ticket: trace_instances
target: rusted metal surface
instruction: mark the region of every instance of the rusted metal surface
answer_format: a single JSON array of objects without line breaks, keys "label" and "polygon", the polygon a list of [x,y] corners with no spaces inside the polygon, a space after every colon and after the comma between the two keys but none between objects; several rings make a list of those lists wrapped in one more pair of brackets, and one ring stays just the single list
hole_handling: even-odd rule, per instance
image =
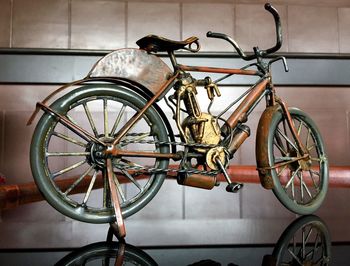
[{"label": "rusted metal surface", "polygon": [[196,66],[192,66],[182,65],[178,65],[179,69],[185,71],[200,72],[215,73],[230,74],[245,75],[249,75],[258,76],[262,74],[259,71],[255,70],[245,70],[239,69],[219,68],[214,67]]},{"label": "rusted metal surface", "polygon": [[156,55],[148,54],[145,50],[126,48],[128,49],[120,49],[108,54],[97,62],[88,74],[88,77],[118,77],[132,80],[141,84],[150,90],[154,94],[156,94],[172,73],[169,67],[160,59]]},{"label": "rusted metal surface", "polygon": [[[36,202],[44,200],[41,194],[37,188],[34,182],[16,185],[0,185],[0,210],[12,209],[24,204]],[[233,181],[243,183],[260,183],[260,178],[255,166],[247,165],[241,166],[232,166],[228,167],[227,171]],[[329,174],[329,187],[338,188],[350,188],[350,166],[331,166]],[[92,176],[86,176],[69,194],[74,194],[85,193],[91,181]],[[78,177],[68,178],[69,179],[56,180],[56,185],[63,191],[67,190]],[[96,179],[95,184],[93,189],[99,189],[103,187],[103,178],[100,174]],[[131,182],[122,175],[116,175],[120,184]],[[216,179],[219,182],[226,182],[226,181],[223,175],[218,175]],[[149,178],[149,175],[137,175],[136,180]],[[177,177],[169,175],[168,178],[174,179]],[[173,165],[168,168],[176,168],[179,166]]]},{"label": "rusted metal surface", "polygon": [[256,154],[257,168],[259,173],[260,181],[263,187],[267,189],[271,189],[274,187],[273,180],[271,174],[271,170],[266,169],[270,166],[268,159],[268,142],[269,126],[271,123],[272,118],[275,113],[280,107],[279,105],[275,105],[267,107],[260,118],[257,129],[256,142]]},{"label": "rusted metal surface", "polygon": [[215,186],[216,182],[216,176],[211,176],[196,174],[182,174],[178,176],[178,180],[177,178],[179,184],[188,186],[200,188],[210,190]]},{"label": "rusted metal surface", "polygon": [[243,123],[246,121],[247,117],[247,113],[254,104],[264,92],[269,81],[269,78],[265,78],[255,86],[251,92],[247,95],[237,108],[227,120],[227,124],[232,128],[235,128],[238,124],[239,123]]}]

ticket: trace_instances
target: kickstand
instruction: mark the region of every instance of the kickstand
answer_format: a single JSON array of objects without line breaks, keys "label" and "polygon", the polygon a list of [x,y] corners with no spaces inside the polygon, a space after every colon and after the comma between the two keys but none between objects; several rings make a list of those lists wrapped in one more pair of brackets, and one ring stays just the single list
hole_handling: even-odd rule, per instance
[{"label": "kickstand", "polygon": [[116,185],[114,181],[114,176],[112,163],[111,159],[107,159],[107,176],[109,184],[111,196],[112,203],[114,210],[116,218],[116,222],[110,224],[110,226],[114,229],[116,237],[120,240],[124,239],[126,235],[126,231],[125,227],[120,206],[119,198],[118,198]]}]

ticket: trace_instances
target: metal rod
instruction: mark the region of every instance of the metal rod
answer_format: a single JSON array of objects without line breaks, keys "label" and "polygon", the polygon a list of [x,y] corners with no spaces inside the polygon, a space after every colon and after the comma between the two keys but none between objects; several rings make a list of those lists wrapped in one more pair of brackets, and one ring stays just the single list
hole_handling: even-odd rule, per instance
[{"label": "metal rod", "polygon": [[126,232],[123,218],[119,200],[117,193],[117,189],[114,181],[113,174],[113,169],[112,162],[110,158],[108,158],[106,162],[107,172],[107,176],[110,189],[111,196],[113,208],[115,213],[116,219],[116,223],[114,223],[114,226],[116,226],[118,236],[123,239],[126,235]]}]

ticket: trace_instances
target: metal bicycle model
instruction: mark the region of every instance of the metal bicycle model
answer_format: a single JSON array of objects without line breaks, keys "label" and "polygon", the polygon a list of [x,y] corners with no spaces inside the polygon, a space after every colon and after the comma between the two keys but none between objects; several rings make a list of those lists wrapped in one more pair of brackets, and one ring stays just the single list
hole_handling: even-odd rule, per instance
[{"label": "metal bicycle model", "polygon": [[[44,112],[34,131],[30,154],[32,172],[37,185],[48,202],[60,212],[74,219],[92,223],[114,223],[122,236],[126,236],[123,219],[142,209],[156,194],[167,176],[175,177],[179,184],[212,190],[217,184],[217,175],[223,174],[228,184],[226,190],[230,192],[237,192],[243,185],[232,181],[226,170],[231,158],[250,134],[246,121],[259,102],[266,99],[266,108],[261,117],[257,128],[256,145],[256,161],[261,183],[264,188],[271,189],[284,206],[295,213],[306,214],[314,212],[321,204],[325,197],[328,184],[328,163],[323,141],[316,125],[308,115],[299,109],[287,107],[286,103],[277,96],[272,80],[271,65],[281,59],[287,72],[286,58],[270,56],[282,46],[281,22],[277,10],[267,3],[264,8],[272,14],[275,22],[277,40],[274,47],[264,50],[254,47],[254,53],[246,55],[233,39],[224,34],[208,32],[206,37],[223,39],[230,42],[243,60],[257,60],[240,69],[218,68],[182,65],[177,63],[175,51],[182,49],[196,53],[200,48],[197,36],[181,41],[174,41],[150,34],[136,42],[141,49],[119,49],[107,55],[97,62],[85,78],[63,86],[39,103],[29,122],[31,123],[40,109]],[[233,101],[220,113],[215,115],[211,111],[212,104],[220,95],[219,83],[233,74],[256,76],[259,80],[239,97]],[[170,107],[179,134],[175,135],[171,124],[157,103],[162,100]],[[202,111],[196,95],[200,88],[206,89],[210,101],[206,113]],[[221,73],[222,77],[214,82],[210,77],[195,79],[189,72]],[[158,52],[166,52],[170,59],[173,70],[154,54]],[[68,89],[72,90],[49,105],[53,97]],[[170,159],[180,163],[169,165]]]}]

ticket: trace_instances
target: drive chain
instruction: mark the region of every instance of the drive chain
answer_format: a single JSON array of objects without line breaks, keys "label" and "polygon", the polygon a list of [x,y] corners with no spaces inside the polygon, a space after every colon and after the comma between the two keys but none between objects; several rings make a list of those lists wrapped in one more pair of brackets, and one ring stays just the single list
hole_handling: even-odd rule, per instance
[{"label": "drive chain", "polygon": [[[214,176],[221,172],[219,171],[210,171],[200,170],[193,168],[185,169],[163,168],[165,169],[151,167],[147,167],[132,165],[134,166],[123,164],[115,164],[113,165],[121,170],[140,171],[148,173],[179,173],[196,174]],[[167,145],[174,146],[172,145],[180,146],[196,148],[213,148],[217,146],[217,145],[200,144],[196,143],[190,143],[171,141],[166,141],[144,140],[131,140],[125,139],[120,141],[121,146],[128,144],[150,144],[163,145]],[[125,136],[130,137],[136,137],[146,135],[143,133],[130,133]]]}]

